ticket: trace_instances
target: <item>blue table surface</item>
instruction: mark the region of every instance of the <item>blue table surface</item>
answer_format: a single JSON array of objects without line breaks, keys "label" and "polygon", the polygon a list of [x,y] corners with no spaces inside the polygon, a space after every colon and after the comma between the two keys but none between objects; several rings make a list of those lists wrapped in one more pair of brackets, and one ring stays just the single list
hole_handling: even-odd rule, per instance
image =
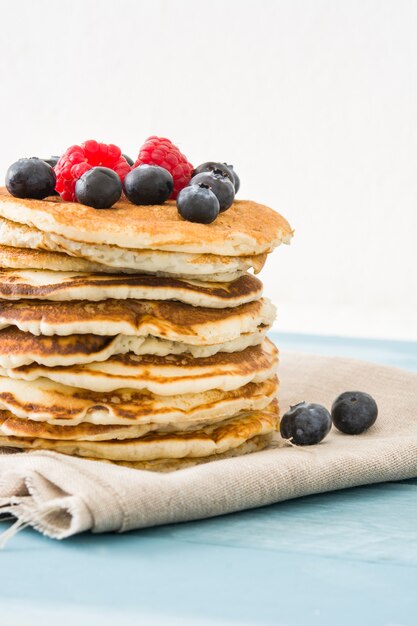
[{"label": "blue table surface", "polygon": [[[48,539],[27,528],[11,540],[0,554],[0,626],[75,624],[92,626],[159,625],[197,625],[245,624],[288,626],[414,626],[417,622],[417,479],[381,484],[312,496],[253,510],[196,522],[172,525],[117,535],[82,535],[60,542]],[[417,343],[317,337],[302,335],[279,334],[274,337],[280,348],[360,358],[417,371]],[[0,530],[7,528],[3,521]]]}]

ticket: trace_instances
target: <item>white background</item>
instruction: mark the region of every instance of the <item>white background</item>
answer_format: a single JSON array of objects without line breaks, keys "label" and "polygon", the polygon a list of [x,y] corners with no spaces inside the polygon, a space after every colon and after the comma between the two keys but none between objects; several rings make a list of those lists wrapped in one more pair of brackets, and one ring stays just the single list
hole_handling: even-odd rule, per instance
[{"label": "white background", "polygon": [[262,276],[266,291],[279,306],[278,327],[283,330],[344,335],[417,339],[417,2],[411,0],[303,0],[270,1],[182,0],[0,1],[1,25],[0,171],[21,156],[58,154],[70,145],[91,138],[118,144],[134,158],[144,138],[154,133],[172,138],[195,165],[208,159],[233,162],[243,182],[240,196],[255,199],[281,211],[297,231],[291,247],[282,246],[270,258]]}]

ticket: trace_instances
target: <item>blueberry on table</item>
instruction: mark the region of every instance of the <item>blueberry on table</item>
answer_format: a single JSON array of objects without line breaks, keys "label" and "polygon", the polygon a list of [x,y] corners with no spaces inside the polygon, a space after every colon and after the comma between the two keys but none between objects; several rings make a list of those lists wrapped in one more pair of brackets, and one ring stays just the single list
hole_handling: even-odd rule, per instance
[{"label": "blueberry on table", "polygon": [[121,180],[117,173],[109,168],[103,167],[93,167],[84,173],[77,181],[75,187],[75,194],[78,201],[79,202],[97,209],[106,209],[111,207],[120,199],[122,191],[122,185]]},{"label": "blueberry on table", "polygon": [[378,408],[376,403],[372,396],[363,392],[353,391],[349,391],[343,393],[336,398],[331,408],[331,414],[333,423],[337,429],[346,434],[360,434],[369,428],[375,423],[378,413]]},{"label": "blueberry on table", "polygon": [[36,157],[19,159],[8,168],[5,181],[6,187],[10,194],[16,197],[21,198],[42,199],[54,194],[56,181],[56,176],[52,167],[43,160]]},{"label": "blueberry on table", "polygon": [[225,163],[215,162],[205,162],[194,169],[192,173],[192,177],[193,177],[201,173],[207,172],[211,172],[215,170],[220,170],[224,175],[228,177],[234,186],[234,179],[233,172],[229,165]]},{"label": "blueberry on table", "polygon": [[290,440],[293,444],[302,446],[307,445],[313,445],[321,442],[331,429],[332,422],[330,414],[326,408],[319,404],[302,402],[292,407],[285,413],[280,422],[280,430],[281,436],[285,439]]},{"label": "blueberry on table", "polygon": [[201,183],[208,185],[216,196],[219,202],[220,212],[227,210],[232,204],[234,200],[235,194],[234,184],[230,180],[220,169],[216,169],[210,172],[202,172],[191,179],[190,184],[192,186]]},{"label": "blueberry on table", "polygon": [[172,175],[165,169],[159,166],[143,164],[130,171],[126,176],[124,182],[124,190],[127,197],[131,202],[137,205],[155,205],[162,204],[171,196],[174,185],[174,181]]},{"label": "blueberry on table", "polygon": [[177,208],[179,213],[185,220],[198,223],[209,224],[215,220],[219,213],[219,201],[208,185],[201,183],[185,187],[179,193],[177,197]]}]

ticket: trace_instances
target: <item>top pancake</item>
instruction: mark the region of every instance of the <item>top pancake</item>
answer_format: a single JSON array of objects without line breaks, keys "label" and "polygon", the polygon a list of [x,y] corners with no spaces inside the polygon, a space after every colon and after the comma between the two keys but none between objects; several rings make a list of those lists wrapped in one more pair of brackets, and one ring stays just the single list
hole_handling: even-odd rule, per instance
[{"label": "top pancake", "polygon": [[268,207],[250,201],[238,200],[211,224],[207,225],[185,221],[178,214],[175,203],[170,201],[163,205],[149,206],[137,206],[125,201],[120,201],[112,209],[98,210],[78,203],[64,202],[55,197],[42,200],[21,199],[11,196],[4,188],[0,188],[0,215],[10,220],[35,227],[42,231],[54,233],[75,241],[100,244],[111,244],[124,248],[141,248],[238,256],[243,255],[255,255],[269,252],[282,242],[289,243],[292,236],[292,231],[287,221],[280,215]]}]

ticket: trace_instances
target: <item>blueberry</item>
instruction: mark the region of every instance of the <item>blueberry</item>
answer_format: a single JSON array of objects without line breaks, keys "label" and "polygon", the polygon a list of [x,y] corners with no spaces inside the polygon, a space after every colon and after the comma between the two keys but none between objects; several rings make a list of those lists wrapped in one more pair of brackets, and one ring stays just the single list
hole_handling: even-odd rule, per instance
[{"label": "blueberry", "polygon": [[12,164],[7,170],[5,182],[7,188],[10,194],[16,197],[21,198],[43,199],[54,194],[56,181],[56,177],[53,168],[40,158],[33,157],[31,158],[23,158]]},{"label": "blueberry", "polygon": [[174,183],[172,175],[165,169],[159,166],[143,164],[132,170],[128,173],[124,181],[124,191],[129,200],[135,204],[140,205],[152,205],[163,204],[170,196],[173,190]]},{"label": "blueberry", "polygon": [[230,180],[221,170],[217,169],[210,172],[202,172],[191,179],[190,184],[191,186],[195,184],[203,183],[209,186],[218,199],[220,208],[220,212],[227,210],[232,204],[234,200],[235,192],[233,183]]},{"label": "blueberry", "polygon": [[378,413],[378,408],[374,398],[365,392],[352,391],[345,392],[338,396],[334,402],[331,409],[331,414],[333,422],[336,428],[342,432],[348,434],[360,434],[366,430],[375,423]]},{"label": "blueberry", "polygon": [[130,166],[133,166],[134,164],[134,162],[132,158],[127,155],[123,153],[122,155]]},{"label": "blueberry", "polygon": [[109,208],[120,199],[122,191],[122,184],[119,176],[111,169],[104,167],[93,167],[82,175],[76,182],[75,193],[77,200],[81,203],[97,209],[104,209]]},{"label": "blueberry", "polygon": [[208,185],[202,183],[188,186],[182,189],[177,196],[177,206],[179,214],[187,221],[208,224],[215,220],[219,213],[219,201]]},{"label": "blueberry", "polygon": [[51,156],[51,157],[47,159],[43,159],[47,164],[54,168],[60,158],[59,156]]},{"label": "blueberry", "polygon": [[293,443],[300,446],[317,444],[329,433],[332,423],[330,414],[324,406],[312,403],[301,402],[296,405],[291,407],[283,416],[280,423],[280,430],[281,436],[285,439],[289,439]]},{"label": "blueberry", "polygon": [[[60,156],[54,155],[47,159],[43,159],[45,162],[53,168],[56,166],[60,158]],[[59,196],[59,194],[55,189],[52,194],[51,192],[51,195]]]},{"label": "blueberry", "polygon": [[229,166],[225,163],[215,162],[206,162],[196,167],[192,174],[192,177],[204,172],[211,172],[215,170],[220,170],[224,175],[228,177],[234,185],[234,180],[233,173]]},{"label": "blueberry", "polygon": [[239,190],[240,186],[240,180],[234,169],[233,165],[231,165],[226,163],[222,165],[225,165],[231,171],[233,175],[233,180],[235,189],[235,193],[236,195]]}]

